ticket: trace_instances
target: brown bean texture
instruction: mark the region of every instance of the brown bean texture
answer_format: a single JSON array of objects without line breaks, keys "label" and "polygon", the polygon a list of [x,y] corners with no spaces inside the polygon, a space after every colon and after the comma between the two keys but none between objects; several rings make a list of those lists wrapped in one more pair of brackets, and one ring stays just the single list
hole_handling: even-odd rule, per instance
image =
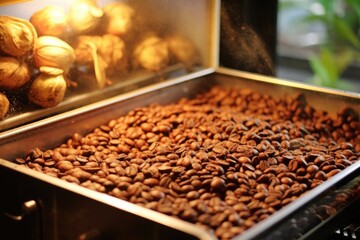
[{"label": "brown bean texture", "polygon": [[175,103],[137,108],[96,128],[84,136],[76,133],[68,140],[54,149],[33,149],[25,156],[14,161],[35,170],[72,183],[114,196],[168,215],[201,225],[212,230],[219,239],[228,239],[240,234],[284,206],[300,197],[305,192],[319,185],[359,159],[359,140],[360,132],[358,115],[351,110],[346,109],[333,117],[322,111],[312,108],[301,94],[281,98],[259,93],[249,89],[227,89],[220,87],[214,87],[192,99],[182,99]]}]

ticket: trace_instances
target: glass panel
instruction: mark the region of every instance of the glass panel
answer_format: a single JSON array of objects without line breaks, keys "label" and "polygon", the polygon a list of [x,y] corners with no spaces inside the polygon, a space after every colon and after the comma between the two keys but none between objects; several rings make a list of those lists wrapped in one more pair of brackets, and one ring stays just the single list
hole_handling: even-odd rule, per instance
[{"label": "glass panel", "polygon": [[4,5],[0,9],[1,32],[0,47],[0,120],[0,131],[5,130],[107,98],[134,89],[213,66],[215,62],[214,47],[216,43],[212,37],[216,33],[215,12],[216,1],[197,1],[191,4],[185,4],[181,2],[157,1],[61,0],[36,0],[21,3]]}]

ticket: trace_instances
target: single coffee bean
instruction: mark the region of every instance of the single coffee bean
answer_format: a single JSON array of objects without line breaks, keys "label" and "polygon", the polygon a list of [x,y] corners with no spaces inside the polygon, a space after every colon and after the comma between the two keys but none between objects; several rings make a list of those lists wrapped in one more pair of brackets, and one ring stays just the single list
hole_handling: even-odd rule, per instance
[{"label": "single coffee bean", "polygon": [[224,191],[226,188],[224,179],[223,179],[219,177],[215,177],[211,180],[210,187],[215,191]]},{"label": "single coffee bean", "polygon": [[146,185],[151,187],[159,185],[159,180],[155,178],[148,178],[146,179],[142,182]]},{"label": "single coffee bean", "polygon": [[65,172],[73,168],[73,164],[71,162],[67,161],[58,161],[55,166],[60,170],[60,171]]},{"label": "single coffee bean", "polygon": [[341,169],[334,169],[325,174],[327,179],[328,178],[329,178],[335,175],[341,171]]}]

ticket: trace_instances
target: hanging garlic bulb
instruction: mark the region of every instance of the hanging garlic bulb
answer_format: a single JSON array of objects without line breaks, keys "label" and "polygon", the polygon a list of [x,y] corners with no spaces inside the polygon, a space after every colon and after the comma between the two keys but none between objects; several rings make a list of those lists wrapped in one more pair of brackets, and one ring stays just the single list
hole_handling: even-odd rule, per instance
[{"label": "hanging garlic bulb", "polygon": [[0,93],[0,119],[3,119],[7,113],[8,112],[10,103],[7,97],[2,93]]},{"label": "hanging garlic bulb", "polygon": [[22,19],[10,16],[0,16],[0,51],[2,51],[9,55],[17,57],[23,56],[32,52],[34,47],[34,43],[37,37],[36,31],[32,24],[29,21]]},{"label": "hanging garlic bulb", "polygon": [[40,74],[33,82],[29,90],[28,95],[29,100],[33,103],[44,108],[53,107],[57,105],[62,101],[64,97],[66,92],[67,86],[66,80],[64,78],[62,69],[53,68],[49,67],[40,67]]},{"label": "hanging garlic bulb", "polygon": [[64,41],[58,38],[50,36],[42,36],[37,39],[35,45],[35,49],[33,58],[34,58],[35,67],[39,68],[43,66],[50,67],[58,68],[64,70],[65,74],[68,72],[75,60],[75,54],[73,48],[68,44]]},{"label": "hanging garlic bulb", "polygon": [[68,27],[68,18],[66,13],[64,9],[59,6],[51,5],[47,6],[36,12],[30,17],[30,21],[34,26],[39,36],[47,35],[49,36],[53,36],[61,38],[64,33]]},{"label": "hanging garlic bulb", "polygon": [[132,19],[134,15],[134,11],[133,8],[126,3],[120,2],[114,2],[106,5],[103,9],[105,15],[107,20],[106,29],[105,31],[108,33],[121,36],[127,33],[127,32],[131,27],[132,23]]},{"label": "hanging garlic bulb", "polygon": [[200,63],[200,58],[199,53],[197,49],[193,43],[187,38],[183,36],[174,34],[166,37],[166,41],[168,42],[169,50],[171,54],[175,61],[175,62],[179,62],[183,64],[188,70],[192,70],[193,66]]},{"label": "hanging garlic bulb", "polygon": [[12,90],[20,87],[30,81],[31,77],[31,72],[29,66],[24,62],[19,61],[17,58],[11,57],[0,57],[0,89]]},{"label": "hanging garlic bulb", "polygon": [[168,66],[169,60],[169,51],[167,42],[163,39],[156,36],[151,36],[146,38],[137,45],[134,52],[134,57],[135,65],[138,65],[145,69],[152,71],[159,71],[163,69]]},{"label": "hanging garlic bulb", "polygon": [[128,57],[126,53],[126,46],[124,40],[118,36],[111,34],[105,34],[101,36],[83,35],[79,36],[74,43],[74,47],[76,58],[76,63],[78,66],[85,65],[89,66],[94,65],[94,59],[93,48],[88,44],[93,44],[99,57],[104,61],[104,67],[108,76],[111,76],[115,74],[124,74],[128,72]]},{"label": "hanging garlic bulb", "polygon": [[97,7],[96,0],[75,0],[70,7],[69,20],[73,30],[77,33],[88,33],[97,28],[101,22],[104,14],[101,8]]}]

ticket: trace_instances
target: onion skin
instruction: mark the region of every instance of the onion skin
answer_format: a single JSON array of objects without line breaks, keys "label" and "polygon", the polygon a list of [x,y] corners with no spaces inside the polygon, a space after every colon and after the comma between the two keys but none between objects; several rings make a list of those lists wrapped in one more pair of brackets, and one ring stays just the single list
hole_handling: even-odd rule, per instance
[{"label": "onion skin", "polygon": [[0,93],[0,120],[4,118],[7,113],[9,109],[10,103],[8,99],[5,94]]},{"label": "onion skin", "polygon": [[37,38],[37,33],[33,25],[28,21],[23,19],[10,16],[0,16],[0,50],[7,54],[11,56],[18,57],[31,54],[34,48],[34,44]]},{"label": "onion skin", "polygon": [[169,53],[168,45],[166,41],[158,37],[154,36],[150,36],[145,39],[139,43],[139,45],[135,48],[134,55],[135,64],[147,70],[158,72],[168,66],[170,58],[170,51]]},{"label": "onion skin", "polygon": [[53,6],[49,5],[51,6],[47,6],[36,12],[30,17],[30,21],[35,28],[39,36],[45,36],[43,35],[53,36],[61,38],[67,29],[69,24],[67,15],[65,11],[62,7],[57,6]]},{"label": "onion skin", "polygon": [[67,73],[75,60],[75,53],[73,48],[69,44],[62,40],[56,37],[50,36],[42,36],[37,39],[35,44],[34,59],[35,66],[38,68],[45,66],[47,67],[51,67],[63,69],[65,73]]},{"label": "onion skin", "polygon": [[17,59],[13,57],[0,57],[0,89],[9,90],[17,89],[21,87],[27,83],[31,80],[31,72],[29,66],[24,62],[22,62]]},{"label": "onion skin", "polygon": [[35,104],[44,108],[54,107],[60,103],[63,99],[65,95],[67,87],[67,83],[62,74],[58,75],[53,75],[43,72],[34,80],[29,90],[28,97],[31,102]]},{"label": "onion skin", "polygon": [[132,19],[135,13],[133,8],[127,4],[122,2],[112,2],[114,3],[110,3],[103,8],[103,10],[107,20],[106,28],[106,32],[112,34],[120,36],[124,36],[129,30],[132,26]]}]

